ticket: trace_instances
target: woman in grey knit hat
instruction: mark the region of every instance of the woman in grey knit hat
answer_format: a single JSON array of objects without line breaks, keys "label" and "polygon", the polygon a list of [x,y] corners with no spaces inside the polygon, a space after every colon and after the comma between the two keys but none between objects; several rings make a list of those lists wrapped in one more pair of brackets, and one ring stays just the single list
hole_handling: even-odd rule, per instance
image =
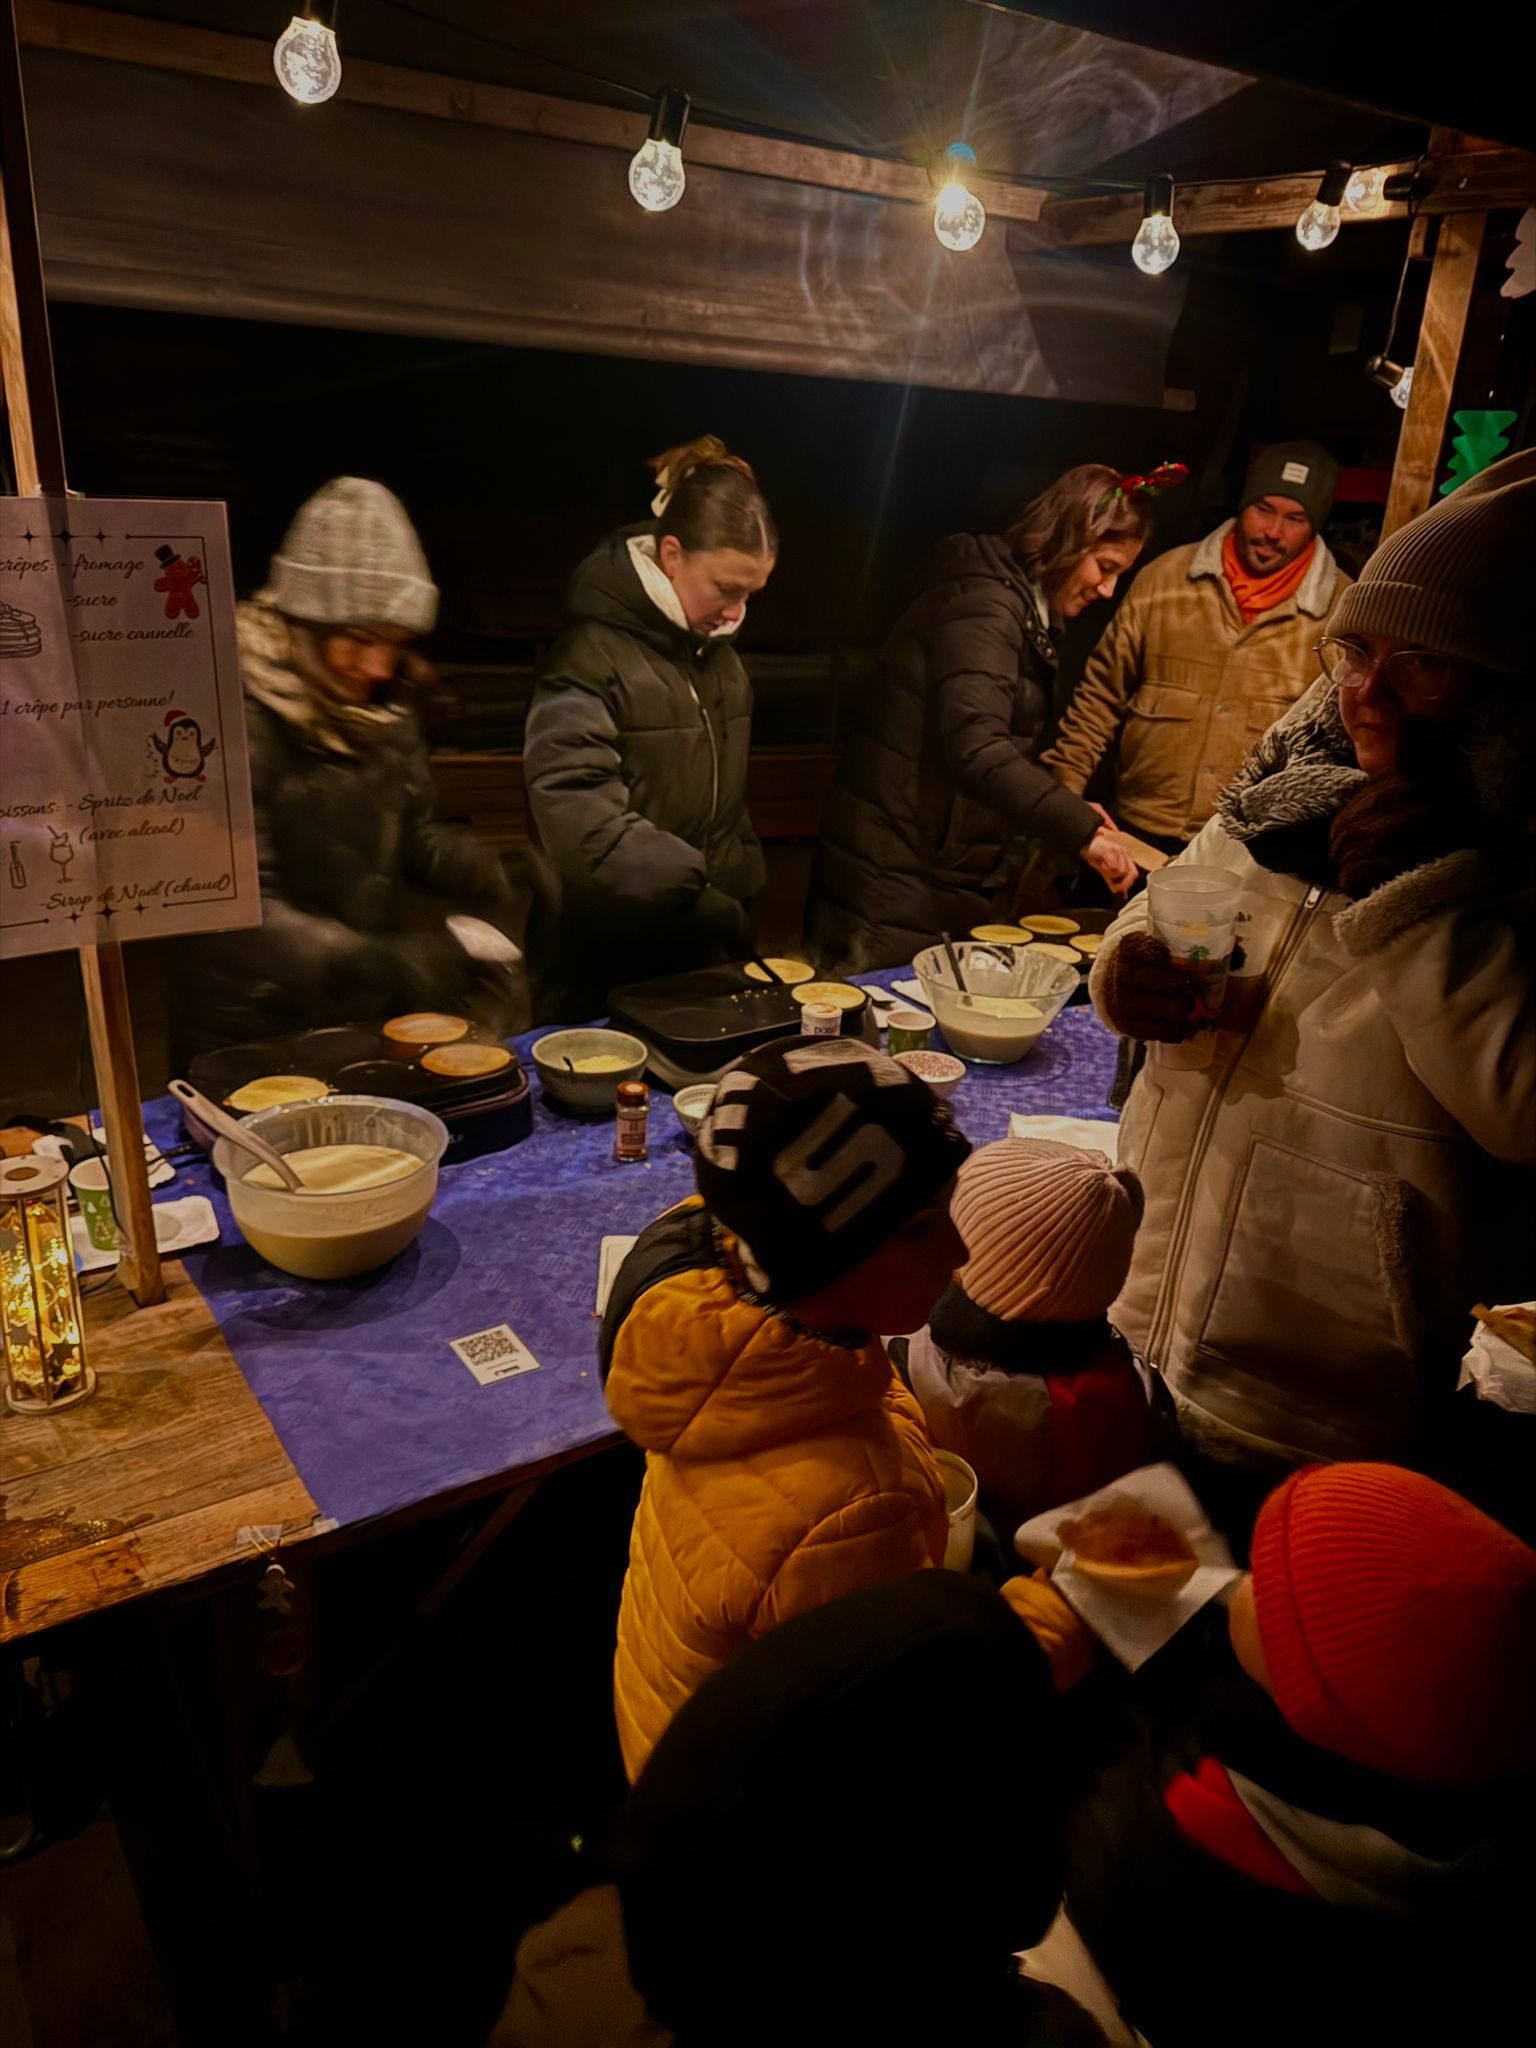
[{"label": "woman in grey knit hat", "polygon": [[1241,879],[1247,966],[1263,972],[1262,1006],[1233,1029],[1191,1031],[1192,986],[1149,930],[1144,894],[1119,917],[1098,957],[1091,987],[1101,1014],[1117,1032],[1154,1043],[1126,1108],[1119,1158],[1142,1176],[1147,1210],[1113,1322],[1169,1383],[1187,1435],[1216,1456],[1261,1470],[1313,1458],[1425,1458],[1460,1417],[1451,1402],[1474,1303],[1529,1298],[1536,1152],[1536,1028],[1532,992],[1532,912],[1536,897],[1536,632],[1525,584],[1536,499],[1536,450],[1500,463],[1385,541],[1341,602],[1318,648],[1323,676],[1261,742],[1182,861],[1229,870]]},{"label": "woman in grey knit hat", "polygon": [[528,1022],[520,953],[511,941],[515,904],[501,863],[473,834],[437,823],[428,759],[414,705],[429,672],[412,649],[437,620],[438,593],[417,535],[400,501],[380,483],[346,476],[329,482],[298,511],[271,566],[266,587],[237,613],[261,868],[262,927],[197,939],[183,1051],[428,1007],[472,1014],[503,1031]]}]

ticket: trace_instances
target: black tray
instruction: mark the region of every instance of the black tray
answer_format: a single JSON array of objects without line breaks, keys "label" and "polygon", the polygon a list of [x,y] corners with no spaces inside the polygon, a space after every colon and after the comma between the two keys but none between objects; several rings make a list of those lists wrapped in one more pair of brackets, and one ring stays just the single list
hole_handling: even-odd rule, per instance
[{"label": "black tray", "polygon": [[[616,989],[610,995],[610,1026],[642,1038],[655,1056],[655,1066],[670,1080],[676,1072],[695,1079],[712,1078],[747,1053],[778,1038],[799,1034],[802,1023],[797,989],[751,980],[740,965],[704,969]],[[843,1035],[865,1036],[870,1005],[867,996],[860,1006],[843,1013]]]},{"label": "black tray", "polygon": [[[441,1117],[450,1134],[444,1164],[455,1164],[509,1147],[527,1137],[532,1127],[532,1099],[528,1078],[514,1052],[510,1064],[490,1075],[464,1078],[440,1076],[421,1066],[420,1055],[408,1058],[392,1053],[379,1024],[360,1024],[287,1034],[270,1040],[217,1049],[192,1060],[187,1077],[194,1087],[221,1106],[242,1084],[266,1074],[299,1073],[327,1081],[336,1093],[373,1095],[415,1103]],[[182,1120],[192,1140],[211,1151],[213,1137],[185,1107]],[[472,1031],[469,1042],[500,1043]]]}]

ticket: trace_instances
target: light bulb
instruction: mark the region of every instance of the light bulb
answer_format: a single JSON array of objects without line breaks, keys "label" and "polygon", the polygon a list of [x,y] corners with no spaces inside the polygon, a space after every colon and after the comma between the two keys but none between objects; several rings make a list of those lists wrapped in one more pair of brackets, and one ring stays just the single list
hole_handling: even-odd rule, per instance
[{"label": "light bulb", "polygon": [[1385,354],[1371,356],[1366,365],[1366,375],[1385,390],[1399,408],[1406,409],[1411,395],[1414,373],[1413,365],[1401,366]]},{"label": "light bulb", "polygon": [[1133,241],[1132,256],[1138,268],[1148,275],[1160,275],[1176,261],[1180,251],[1180,239],[1171,217],[1165,213],[1144,217]]},{"label": "light bulb", "polygon": [[1386,171],[1383,167],[1358,168],[1352,172],[1345,190],[1345,201],[1351,210],[1358,212],[1377,210],[1383,206]]},{"label": "light bulb", "polygon": [[1295,232],[1298,241],[1304,249],[1315,252],[1327,247],[1337,238],[1341,224],[1341,214],[1338,205],[1325,205],[1315,199],[1304,210],[1298,219]]},{"label": "light bulb", "polygon": [[647,139],[631,161],[629,172],[629,188],[636,202],[647,212],[660,213],[669,210],[681,200],[686,188],[686,173],[681,152],[676,145],[656,139]]},{"label": "light bulb", "polygon": [[983,204],[957,178],[945,184],[937,195],[934,212],[934,230],[938,240],[947,249],[962,252],[974,248],[981,238],[987,221]]},{"label": "light bulb", "polygon": [[631,161],[628,176],[630,193],[640,207],[649,213],[662,213],[676,206],[686,190],[686,172],[681,152],[691,104],[688,96],[672,88],[663,88],[655,95],[648,137]]},{"label": "light bulb", "polygon": [[1178,259],[1181,243],[1172,217],[1173,179],[1165,173],[1146,180],[1144,199],[1144,215],[1131,246],[1132,260],[1144,274],[1155,276],[1164,272]]},{"label": "light bulb", "polygon": [[1341,223],[1340,205],[1345,198],[1353,170],[1347,161],[1339,159],[1331,162],[1323,174],[1314,199],[1302,212],[1296,224],[1296,238],[1304,249],[1314,253],[1329,246],[1337,237]]},{"label": "light bulb", "polygon": [[298,103],[310,105],[323,103],[334,95],[341,81],[342,67],[334,30],[321,21],[296,15],[274,45],[273,60],[275,72],[284,90]]}]

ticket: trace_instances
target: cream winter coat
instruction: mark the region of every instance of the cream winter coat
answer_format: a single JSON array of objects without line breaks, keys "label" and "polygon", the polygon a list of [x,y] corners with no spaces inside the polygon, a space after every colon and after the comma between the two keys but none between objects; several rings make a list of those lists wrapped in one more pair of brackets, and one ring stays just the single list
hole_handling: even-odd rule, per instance
[{"label": "cream winter coat", "polygon": [[[1536,1027],[1531,988],[1530,934],[1476,853],[1460,852],[1403,875],[1359,902],[1265,868],[1214,818],[1180,858],[1242,876],[1245,948],[1268,968],[1269,996],[1254,1030],[1195,1040],[1214,1054],[1204,1067],[1190,1046],[1153,1046],[1126,1108],[1118,1157],[1141,1175],[1147,1203],[1130,1274],[1110,1320],[1165,1377],[1190,1432],[1231,1456],[1261,1453],[1328,1459],[1391,1456],[1405,1439],[1420,1393],[1452,1390],[1473,1302],[1529,1296],[1531,1167],[1536,1161]],[[1116,942],[1148,921],[1144,892],[1116,919],[1091,977],[1096,1001]]]}]

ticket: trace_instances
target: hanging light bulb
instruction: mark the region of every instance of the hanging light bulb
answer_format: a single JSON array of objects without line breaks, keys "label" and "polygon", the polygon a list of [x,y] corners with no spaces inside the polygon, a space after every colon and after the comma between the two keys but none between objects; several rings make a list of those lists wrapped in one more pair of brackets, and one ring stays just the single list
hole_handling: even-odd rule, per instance
[{"label": "hanging light bulb", "polygon": [[334,29],[327,22],[308,16],[295,15],[274,46],[273,59],[275,72],[284,90],[298,103],[309,105],[324,103],[334,95],[341,81],[342,67]]},{"label": "hanging light bulb", "polygon": [[1383,354],[1372,357],[1366,364],[1366,373],[1369,378],[1383,387],[1399,408],[1406,409],[1410,398],[1414,374],[1413,366],[1402,367]]},{"label": "hanging light bulb", "polygon": [[1147,275],[1156,276],[1166,271],[1178,259],[1181,243],[1172,217],[1173,181],[1170,175],[1162,174],[1148,179],[1145,186],[1144,216],[1132,244],[1131,253],[1136,266]]},{"label": "hanging light bulb", "polygon": [[1340,205],[1344,198],[1351,174],[1351,167],[1343,160],[1334,160],[1324,173],[1315,198],[1304,210],[1298,219],[1295,232],[1299,244],[1311,253],[1330,246],[1340,232],[1341,218]]},{"label": "hanging light bulb", "polygon": [[688,94],[666,87],[656,93],[648,137],[629,166],[629,189],[637,204],[648,213],[662,213],[676,206],[686,190],[686,173],[681,150],[691,104]]},{"label": "hanging light bulb", "polygon": [[1385,204],[1386,171],[1381,167],[1361,167],[1353,170],[1345,188],[1344,199],[1347,206],[1354,212],[1379,211]]},{"label": "hanging light bulb", "polygon": [[974,171],[976,160],[974,151],[965,143],[953,143],[945,150],[939,161],[948,176],[936,196],[934,212],[934,232],[944,248],[958,252],[968,251],[977,245],[985,229],[986,215],[984,207],[964,182],[965,175]]}]

